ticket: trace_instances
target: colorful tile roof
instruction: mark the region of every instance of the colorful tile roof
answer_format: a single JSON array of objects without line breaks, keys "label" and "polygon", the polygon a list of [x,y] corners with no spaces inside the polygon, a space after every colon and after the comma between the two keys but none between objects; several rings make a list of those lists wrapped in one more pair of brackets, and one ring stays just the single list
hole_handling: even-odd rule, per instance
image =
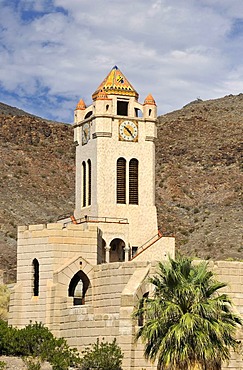
[{"label": "colorful tile roof", "polygon": [[92,95],[93,100],[96,100],[99,92],[102,90],[108,94],[111,94],[127,96],[132,96],[138,99],[138,94],[136,91],[126,78],[118,68],[119,67],[115,66],[113,68],[107,76]]}]

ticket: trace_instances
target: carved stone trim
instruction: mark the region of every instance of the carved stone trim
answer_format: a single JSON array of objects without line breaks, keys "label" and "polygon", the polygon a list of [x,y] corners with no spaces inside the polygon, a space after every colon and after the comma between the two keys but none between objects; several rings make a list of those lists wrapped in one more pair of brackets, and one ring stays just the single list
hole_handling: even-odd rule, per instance
[{"label": "carved stone trim", "polygon": [[92,135],[93,139],[95,139],[99,137],[109,137],[109,139],[112,135],[111,133],[107,132],[97,132]]}]

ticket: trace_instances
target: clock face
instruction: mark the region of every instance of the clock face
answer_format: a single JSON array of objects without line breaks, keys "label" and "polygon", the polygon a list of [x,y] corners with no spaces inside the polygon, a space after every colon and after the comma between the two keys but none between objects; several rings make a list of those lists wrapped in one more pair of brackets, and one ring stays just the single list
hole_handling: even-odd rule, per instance
[{"label": "clock face", "polygon": [[128,141],[137,141],[138,139],[138,128],[136,123],[132,121],[128,120],[126,120],[121,123],[119,127],[119,140]]},{"label": "clock face", "polygon": [[90,139],[90,125],[89,123],[85,123],[82,127],[82,145],[87,144]]}]

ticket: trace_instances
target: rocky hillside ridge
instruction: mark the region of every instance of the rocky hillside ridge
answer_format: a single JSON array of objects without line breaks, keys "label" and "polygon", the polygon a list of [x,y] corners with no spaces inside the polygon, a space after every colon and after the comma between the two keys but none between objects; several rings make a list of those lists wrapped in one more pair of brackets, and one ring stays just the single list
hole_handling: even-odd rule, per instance
[{"label": "rocky hillside ridge", "polygon": [[74,207],[74,186],[75,170],[74,166],[75,150],[73,143],[73,131],[70,125],[46,121],[32,116],[0,115],[0,149],[1,153],[0,172],[0,182],[1,186],[0,199],[0,269],[9,270],[7,279],[11,280],[15,277],[16,261],[16,251],[17,225],[54,222],[60,214],[71,213]]},{"label": "rocky hillside ridge", "polygon": [[25,116],[33,116],[33,115],[27,112],[16,107],[13,107],[6,104],[0,102],[0,115],[8,115]]},{"label": "rocky hillside ridge", "polygon": [[205,101],[196,101],[186,106],[182,109],[159,117],[156,159],[156,199],[159,222],[166,234],[172,234],[176,236],[177,245],[182,252],[196,257],[203,258],[228,259],[226,258],[243,259],[243,242],[242,238],[243,220],[243,206],[242,202],[243,186],[243,94],[236,96],[231,95],[220,99]]},{"label": "rocky hillside ridge", "polygon": [[[183,252],[194,257],[224,259],[230,258],[243,259],[242,227],[243,214],[242,197],[243,176],[242,172],[243,94],[236,96],[228,96],[220,99],[205,101],[196,101],[179,110],[158,118],[158,138],[156,142],[156,204],[158,208],[159,227],[165,235],[175,235],[177,247]],[[0,215],[0,268],[8,270],[8,280],[14,279],[16,263],[16,229],[18,225],[55,221],[60,214],[70,213],[74,210],[75,153],[72,126],[48,121],[32,116],[19,116],[14,112],[0,115],[0,148],[1,152],[0,173],[1,185],[0,200],[1,204]]]}]

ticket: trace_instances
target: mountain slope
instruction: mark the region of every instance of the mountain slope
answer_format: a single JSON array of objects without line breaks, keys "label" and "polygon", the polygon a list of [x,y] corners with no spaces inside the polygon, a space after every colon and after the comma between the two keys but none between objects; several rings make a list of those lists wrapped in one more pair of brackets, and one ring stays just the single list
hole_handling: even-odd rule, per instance
[{"label": "mountain slope", "polygon": [[229,257],[243,259],[242,227],[243,219],[242,197],[243,171],[242,157],[243,145],[243,94],[236,96],[228,96],[217,100],[193,102],[182,109],[165,115],[159,118],[156,162],[156,186],[159,221],[167,234],[173,233],[182,252],[198,257],[223,259]]},{"label": "mountain slope", "polygon": [[0,183],[1,187],[0,198],[1,207],[0,212],[0,268],[10,269],[9,273],[11,278],[15,275],[16,259],[16,239],[17,225],[49,222],[57,219],[58,215],[72,212],[74,201],[74,158],[75,152],[73,144],[73,134],[71,125],[52,123],[35,117],[3,115],[0,118],[0,148],[1,152],[0,173]]},{"label": "mountain slope", "polygon": [[[242,172],[243,94],[209,101],[196,101],[177,111],[158,117],[158,138],[156,142],[156,204],[158,208],[159,225],[165,235],[176,235],[176,246],[184,253],[197,257],[222,259],[229,258],[243,259],[242,226],[243,215],[242,196],[243,177]],[[73,212],[74,206],[75,152],[73,142],[73,131],[70,125],[51,122],[32,116],[18,116],[15,110],[7,114],[0,115],[0,149],[1,153],[0,172],[1,185],[0,200],[1,204],[0,215],[0,268],[8,270],[8,280],[14,279],[16,263],[16,225],[55,221],[59,215]]]},{"label": "mountain slope", "polygon": [[0,102],[0,115],[7,115],[24,116],[34,116],[27,112],[15,107],[10,106],[6,104]]}]

